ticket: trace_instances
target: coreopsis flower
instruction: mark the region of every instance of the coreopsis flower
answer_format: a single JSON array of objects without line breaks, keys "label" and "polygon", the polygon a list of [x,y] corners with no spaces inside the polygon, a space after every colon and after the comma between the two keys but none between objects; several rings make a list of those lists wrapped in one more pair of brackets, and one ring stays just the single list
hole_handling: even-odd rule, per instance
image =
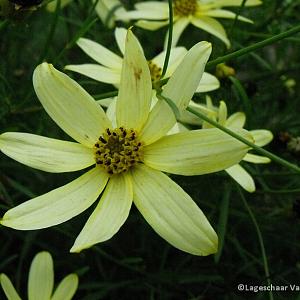
[{"label": "coreopsis flower", "polygon": [[[119,13],[125,13],[126,11],[125,9],[119,0],[98,0],[96,6],[95,5],[95,10],[97,14],[103,23],[105,25],[110,28],[113,28],[115,25],[116,15],[117,17]],[[51,12],[54,12],[58,1],[56,0],[50,2],[47,6],[47,10]],[[60,4],[61,8],[65,7],[68,4],[73,0],[60,0]],[[123,19],[124,23],[127,20]],[[93,0],[93,3],[97,2]]]},{"label": "coreopsis flower", "polygon": [[[120,82],[123,58],[104,47],[100,44],[85,38],[80,38],[76,44],[90,57],[98,63],[96,64],[66,65],[65,69],[76,72],[98,81],[119,86]],[[183,47],[176,47],[171,50],[171,53],[168,68],[164,78],[169,78],[173,73],[183,59],[187,52],[187,50]],[[158,81],[161,77],[166,51],[163,51],[152,59],[148,61],[152,82]],[[219,88],[220,84],[216,77],[206,72],[205,71],[197,88],[196,92],[207,92]],[[125,47],[125,39],[127,30],[123,28],[115,28],[115,38],[122,55],[124,55]]]},{"label": "coreopsis flower", "polygon": [[[70,300],[74,295],[77,289],[78,283],[78,276],[75,274],[70,274],[63,279],[56,288],[53,293],[54,283],[54,278],[53,261],[50,253],[44,251],[38,253],[34,258],[31,264],[29,273],[28,286],[28,300]],[[10,280],[3,272],[0,276],[0,282],[3,290],[8,300],[20,300],[22,299],[17,292],[14,287]]]},{"label": "coreopsis flower", "polygon": [[[238,112],[233,114],[227,118],[227,107],[225,102],[223,101],[220,102],[219,108],[213,107],[211,100],[208,96],[207,99],[207,107],[205,112],[204,105],[199,104],[192,102],[192,107],[195,109],[200,111],[205,114],[218,123],[223,126],[232,129],[243,128],[245,124],[246,120],[246,115],[242,112]],[[255,183],[252,177],[239,163],[235,165],[230,167],[225,170],[230,176],[246,190],[249,192],[253,192],[256,190]],[[258,146],[262,147],[270,143],[273,139],[273,135],[271,131],[263,129],[256,130],[249,130],[254,139],[254,143]],[[269,163],[270,159],[266,157],[249,153],[248,152],[242,160],[246,162],[258,164],[262,164]],[[204,128],[212,128],[213,126],[206,122],[202,122],[198,119],[194,117],[190,114],[184,114],[182,120],[186,123],[201,126]],[[181,131],[185,130],[181,126]]]},{"label": "coreopsis flower", "polygon": [[[174,246],[189,253],[197,255],[207,255],[217,251],[217,236],[204,214],[187,193],[162,172],[184,175],[197,175],[219,171],[237,163],[244,157],[248,150],[246,145],[217,129],[204,129],[165,136],[176,122],[173,111],[165,101],[159,101],[151,111],[152,85],[148,64],[137,40],[130,30],[128,31],[119,92],[116,104],[116,127],[114,127],[100,106],[86,91],[73,80],[47,63],[40,64],[34,72],[33,82],[36,93],[45,110],[58,125],[77,142],[62,141],[25,133],[3,133],[0,137],[0,150],[12,158],[31,167],[50,172],[68,172],[91,167],[87,172],[68,184],[21,204],[5,213],[0,222],[2,225],[22,230],[30,230],[50,227],[64,222],[78,215],[92,205],[102,193],[101,199],[74,243],[71,252],[78,252],[95,244],[110,239],[120,228],[128,217],[133,202],[146,220],[158,234]],[[179,110],[184,110],[196,89],[211,51],[211,45],[206,42],[201,42],[192,47],[171,77],[163,90],[162,95],[172,100]],[[235,131],[251,141],[251,135],[242,128]]]},{"label": "coreopsis flower", "polygon": [[[215,18],[235,19],[237,14],[222,8],[233,6],[241,6],[243,0],[173,0],[173,13],[174,17],[173,30],[173,36],[172,43],[174,47],[176,45],[182,33],[189,24],[191,24],[202,30],[206,31],[220,39],[225,43],[227,47],[230,47],[230,43],[223,25]],[[121,20],[126,19],[138,20],[135,24],[139,27],[149,30],[155,30],[168,25],[169,11],[168,2],[150,1],[135,4],[135,10],[122,13],[117,17]],[[247,0],[244,6],[254,6],[262,4],[262,0]],[[250,23],[254,23],[250,20],[242,16],[238,16],[238,20]]]}]

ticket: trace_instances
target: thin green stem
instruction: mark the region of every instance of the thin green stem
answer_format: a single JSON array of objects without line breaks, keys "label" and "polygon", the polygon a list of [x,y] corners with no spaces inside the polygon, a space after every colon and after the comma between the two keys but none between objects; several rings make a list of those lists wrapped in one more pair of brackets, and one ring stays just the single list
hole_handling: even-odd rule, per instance
[{"label": "thin green stem", "polygon": [[284,166],[293,170],[300,174],[300,169],[298,166],[291,163],[266,150],[258,146],[237,134],[228,128],[225,127],[221,125],[215,121],[211,119],[204,114],[188,106],[186,110],[197,116],[210,124],[235,138],[252,148],[258,153],[269,158],[273,161]]},{"label": "thin green stem", "polygon": [[172,0],[168,0],[169,8],[169,18],[168,41],[167,45],[166,54],[163,67],[161,78],[163,78],[166,73],[169,61],[171,50],[172,45],[173,27],[173,15]]},{"label": "thin green stem", "polygon": [[243,0],[240,6],[239,7],[238,12],[236,14],[231,27],[230,31],[228,35],[231,36],[235,27],[236,24],[239,16],[240,16],[245,5],[247,0]]},{"label": "thin green stem", "polygon": [[276,35],[270,38],[268,38],[260,42],[256,43],[255,44],[236,51],[231,53],[224,56],[218,57],[218,58],[207,63],[206,68],[207,66],[207,69],[211,68],[219,64],[220,63],[225,62],[238,57],[244,55],[248,53],[264,47],[286,38],[296,33],[300,32],[300,25],[299,25],[295,27],[282,33]]},{"label": "thin green stem", "polygon": [[[238,190],[241,197],[241,199],[246,209],[247,210],[252,221],[257,233],[257,235],[261,249],[262,256],[265,274],[268,286],[271,286],[271,282],[269,269],[268,262],[265,249],[263,238],[258,224],[256,219],[250,207],[247,202],[241,189],[237,184],[237,186]],[[269,294],[269,299],[271,300],[275,299],[273,297],[272,289],[270,289]]]},{"label": "thin green stem", "polygon": [[54,36],[56,28],[58,22],[60,9],[61,5],[61,0],[58,0],[56,6],[54,14],[53,19],[49,33],[43,50],[39,58],[38,63],[39,65],[42,61],[43,62],[47,55],[50,48],[50,45]]},{"label": "thin green stem", "polygon": [[109,27],[109,23],[112,18],[113,18],[114,14],[118,9],[122,7],[122,4],[116,4],[116,5],[112,7],[110,11],[108,13],[105,19],[104,24],[107,27]]},{"label": "thin green stem", "polygon": [[111,91],[113,92],[109,92],[96,95],[93,95],[93,98],[96,100],[106,99],[107,98],[114,97],[118,95],[118,91]]}]

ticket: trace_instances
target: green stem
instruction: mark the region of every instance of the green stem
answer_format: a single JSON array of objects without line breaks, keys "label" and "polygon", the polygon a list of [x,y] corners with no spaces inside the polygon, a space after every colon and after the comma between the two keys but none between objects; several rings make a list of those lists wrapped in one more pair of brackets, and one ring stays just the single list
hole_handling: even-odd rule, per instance
[{"label": "green stem", "polygon": [[168,0],[169,8],[169,18],[168,41],[167,45],[166,54],[163,67],[161,78],[163,78],[166,73],[169,61],[171,50],[172,44],[173,26],[173,15],[172,0]]},{"label": "green stem", "polygon": [[266,150],[250,142],[246,139],[237,134],[228,128],[224,127],[215,121],[211,119],[204,114],[195,110],[188,106],[186,110],[197,116],[210,124],[235,138],[252,148],[258,153],[269,158],[274,161],[282,165],[295,171],[300,174],[300,169],[298,166],[291,163]]},{"label": "green stem", "polygon": [[56,6],[54,14],[53,19],[49,33],[43,50],[38,61],[38,64],[42,63],[46,57],[50,48],[50,45],[54,36],[56,28],[58,21],[59,14],[61,5],[61,1],[59,0],[58,0]]},{"label": "green stem", "polygon": [[104,24],[107,27],[109,27],[109,23],[110,21],[113,17],[116,11],[123,6],[121,3],[119,4],[117,4],[111,8],[111,9],[108,13],[105,19]]},{"label": "green stem", "polygon": [[[247,210],[252,221],[257,233],[257,235],[261,249],[262,256],[265,274],[268,286],[271,286],[270,274],[268,264],[265,248],[263,239],[259,226],[253,213],[245,198],[243,193],[240,187],[237,184],[237,187],[243,203],[246,209]],[[274,299],[273,296],[272,290],[270,290],[269,293],[269,299],[272,300]]]},{"label": "green stem", "polygon": [[236,51],[226,55],[217,58],[207,63],[206,66],[208,69],[213,67],[219,64],[240,56],[244,55],[248,53],[269,45],[281,40],[294,34],[298,32],[300,32],[300,25],[299,25],[295,27],[282,33],[276,35],[270,38],[268,38],[260,42],[256,43],[255,44]]},{"label": "green stem", "polygon": [[118,95],[118,91],[111,91],[113,92],[109,92],[96,95],[93,95],[93,97],[95,100],[99,100],[107,98],[114,97]]}]

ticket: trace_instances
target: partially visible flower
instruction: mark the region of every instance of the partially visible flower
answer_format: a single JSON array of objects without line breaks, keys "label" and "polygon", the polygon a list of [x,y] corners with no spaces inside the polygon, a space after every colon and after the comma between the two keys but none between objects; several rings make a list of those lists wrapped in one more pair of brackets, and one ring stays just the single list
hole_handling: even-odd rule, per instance
[{"label": "partially visible flower", "polygon": [[[39,252],[34,258],[31,264],[29,273],[28,286],[28,300],[70,300],[74,295],[77,289],[78,285],[78,276],[75,274],[70,274],[63,279],[56,288],[53,293],[54,283],[54,278],[53,261],[50,253],[43,251],[45,252]],[[0,276],[0,282],[3,290],[8,300],[20,300],[22,299],[17,292],[14,287],[10,280],[3,272]]]},{"label": "partially visible flower", "polygon": [[[230,47],[230,42],[224,28],[216,18],[236,19],[236,14],[228,10],[223,9],[223,7],[232,6],[241,6],[243,0],[174,0],[173,3],[174,22],[173,33],[173,46],[176,45],[182,33],[189,24],[192,24],[200,29],[206,31],[222,40],[227,45],[225,46]],[[168,21],[169,15],[167,2],[152,1],[136,3],[135,6],[135,10],[122,13],[117,17],[121,20],[126,19],[138,20],[135,25],[148,30],[155,30],[168,25]],[[262,4],[262,0],[247,0],[244,6],[254,6]],[[244,17],[238,15],[238,20],[250,23],[254,23],[252,21]]]},{"label": "partially visible flower", "polygon": [[[98,0],[96,5],[95,10],[97,14],[103,23],[105,25],[110,28],[113,28],[115,25],[116,17],[121,13],[125,13],[126,11],[125,9],[119,0]],[[56,8],[58,1],[59,0],[55,0],[50,2],[47,6],[47,10],[51,12],[54,12]],[[60,0],[61,4],[60,3],[62,9],[64,7],[68,4],[73,0]],[[94,4],[97,0],[92,0]],[[124,22],[126,22],[126,19],[123,19]]]},{"label": "partially visible flower", "polygon": [[[96,42],[85,38],[80,38],[76,44],[89,56],[99,64],[96,64],[67,65],[65,69],[79,73],[101,82],[113,84],[118,86],[120,82],[123,58]],[[175,70],[182,61],[187,52],[186,48],[182,47],[176,47],[171,50],[171,53],[168,67],[165,78],[169,78],[173,74]],[[148,61],[152,82],[154,82],[160,79],[164,62],[166,51],[163,51],[152,59]],[[206,72],[205,71],[197,88],[196,92],[207,92],[219,88],[220,84],[216,77]],[[123,28],[115,28],[115,38],[122,55],[124,55],[125,47],[125,39],[127,30]]]},{"label": "partially visible flower", "polygon": [[[246,115],[242,112],[238,112],[233,114],[227,118],[227,107],[225,102],[223,101],[220,102],[219,108],[213,107],[211,100],[208,96],[207,98],[207,111],[205,112],[203,108],[203,105],[192,102],[192,107],[197,110],[205,114],[218,123],[223,126],[232,129],[240,129],[244,127],[246,120]],[[256,190],[254,181],[252,177],[239,163],[235,165],[230,167],[225,170],[230,176],[246,190],[249,192],[253,192]],[[258,146],[262,147],[266,145],[272,141],[273,135],[271,131],[263,129],[257,130],[249,130],[254,139],[254,143]],[[262,164],[269,163],[270,159],[266,157],[257,155],[251,153],[247,153],[243,159],[243,161],[258,164]],[[204,128],[213,128],[213,125],[206,122],[202,122],[198,117],[197,119],[190,114],[185,114],[184,122],[190,124],[201,126]]]},{"label": "partially visible flower", "polygon": [[[102,192],[100,201],[71,248],[71,252],[78,252],[95,244],[110,239],[126,221],[133,203],[156,232],[175,247],[195,255],[208,255],[217,251],[217,236],[204,214],[187,193],[167,176],[163,172],[181,175],[199,175],[219,171],[237,163],[245,156],[249,147],[217,129],[203,129],[165,136],[177,121],[172,110],[165,101],[158,101],[151,111],[152,86],[149,68],[141,48],[135,37],[129,29],[127,36],[119,93],[116,103],[116,127],[114,127],[102,109],[90,95],[73,80],[47,63],[43,63],[36,68],[33,77],[34,88],[40,101],[51,118],[68,134],[79,143],[62,141],[31,134],[7,132],[0,135],[0,150],[12,158],[31,167],[50,172],[68,172],[93,167],[80,177],[65,185],[21,204],[7,211],[0,222],[4,226],[22,230],[31,230],[45,228],[62,223],[78,215],[92,205]],[[162,95],[173,100],[180,111],[186,108],[195,91],[211,52],[211,43],[201,42],[190,49],[163,89]],[[252,141],[251,135],[245,130],[238,129],[234,131]]]}]

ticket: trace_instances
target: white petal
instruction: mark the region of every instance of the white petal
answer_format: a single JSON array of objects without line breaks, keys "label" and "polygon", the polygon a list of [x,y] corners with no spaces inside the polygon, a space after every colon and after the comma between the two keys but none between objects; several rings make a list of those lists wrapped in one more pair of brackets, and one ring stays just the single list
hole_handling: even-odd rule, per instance
[{"label": "white petal", "polygon": [[226,45],[229,49],[230,45],[230,42],[227,37],[227,35],[222,25],[216,20],[212,18],[204,16],[203,16],[195,18],[195,17],[191,19],[191,23],[195,26],[205,31],[206,31],[222,40]]},{"label": "white petal", "polygon": [[54,278],[53,261],[51,255],[47,252],[44,251],[37,254],[32,261],[29,273],[28,286],[28,300],[49,300],[51,296],[54,284]]},{"label": "white petal", "polygon": [[[173,26],[172,43],[172,47],[175,47],[177,44],[180,37],[182,33],[189,24],[190,22],[189,18],[183,17],[181,17],[174,21]],[[166,49],[167,47],[168,35],[167,33],[165,40],[164,48]]]},{"label": "white petal", "polygon": [[256,188],[255,189],[255,184],[253,179],[249,173],[242,167],[238,164],[224,170],[235,180],[235,181],[247,191],[250,192],[254,192]]},{"label": "white petal", "polygon": [[197,93],[200,93],[212,91],[217,89],[220,87],[220,83],[218,79],[214,76],[206,72],[204,72],[199,84],[196,90]]},{"label": "white petal", "polygon": [[[236,139],[216,128],[206,129],[197,130],[166,136],[154,143],[144,148],[144,163],[152,168],[175,174],[184,175],[197,175],[210,173],[222,170],[231,166],[239,162],[245,155],[249,149],[249,147]],[[249,140],[252,140],[250,133],[244,130],[233,130],[238,134]]]},{"label": "white petal", "polygon": [[117,127],[116,112],[116,108],[117,100],[115,97],[113,101],[111,101],[111,102],[107,109],[106,113],[108,117],[112,124],[113,128],[116,128]]},{"label": "white petal", "polygon": [[70,274],[64,278],[60,283],[56,289],[52,297],[51,296],[51,300],[71,300],[75,293],[77,289],[78,285],[78,276],[75,274]]},{"label": "white petal", "polygon": [[[215,18],[223,18],[234,19],[236,18],[236,14],[230,11],[226,10],[218,9],[213,9],[215,10],[210,10],[206,12],[203,13],[204,15]],[[249,19],[242,16],[238,15],[238,20],[250,23],[253,23],[253,21]]]},{"label": "white petal", "polygon": [[38,197],[32,199],[21,204],[16,207],[11,209],[5,214],[0,222],[4,226],[22,230],[28,230],[45,228],[62,223],[78,215],[92,205],[96,200],[104,188],[108,179],[108,174],[100,168],[96,167],[73,181],[63,186]]},{"label": "white petal", "polygon": [[167,19],[169,15],[168,12],[168,10],[164,9],[163,10],[159,9],[155,9],[155,7],[151,7],[150,5],[150,7],[146,9],[142,9],[130,11],[127,11],[123,13],[118,13],[117,19],[126,19],[137,20],[141,19],[156,20]]},{"label": "white petal", "polygon": [[114,35],[115,33],[115,38],[117,42],[117,44],[120,50],[124,57],[125,52],[125,48],[126,40],[127,30],[125,28],[117,27],[115,30]]},{"label": "white petal", "polygon": [[[137,3],[135,4],[135,8],[138,10],[142,10],[147,11],[152,10],[159,11],[163,11],[167,13],[168,13],[169,7],[168,8],[168,3],[164,2],[154,1],[146,1],[148,2],[143,2]],[[168,15],[167,16],[168,18]]]},{"label": "white petal", "polygon": [[[185,110],[195,91],[203,74],[205,66],[211,52],[211,44],[206,42],[199,42],[188,51],[183,60],[170,78],[168,82],[164,87],[162,95],[172,100],[177,107],[181,111]],[[166,134],[174,125],[176,121],[173,111],[165,101],[159,100],[152,110],[146,123],[141,133],[141,137],[145,144],[149,144],[154,142]]]},{"label": "white petal", "polygon": [[58,71],[51,64],[43,63],[35,69],[33,76],[33,84],[37,95],[44,108],[50,116],[65,132],[77,141],[89,147],[93,147],[101,134],[111,125],[103,110],[101,108],[89,94],[77,83],[65,74]]},{"label": "white petal", "polygon": [[95,163],[93,150],[77,143],[58,140],[27,133],[17,133],[10,132],[0,135],[0,150],[9,157],[28,166],[41,170],[54,173],[75,171],[83,169]]},{"label": "white petal", "polygon": [[271,131],[262,129],[257,129],[259,130],[251,130],[250,132],[254,139],[256,145],[262,147],[266,145],[272,141],[273,137],[273,135]]},{"label": "white petal", "polygon": [[80,65],[69,65],[65,66],[65,70],[73,71],[93,79],[97,81],[106,83],[111,84],[118,84],[120,83],[121,71],[121,66],[120,69],[112,69],[95,64],[82,64]]},{"label": "white petal", "polygon": [[247,153],[243,159],[243,160],[251,163],[260,164],[270,163],[271,161],[268,157]]},{"label": "white petal", "polygon": [[244,113],[242,112],[238,112],[233,114],[226,120],[225,126],[226,124],[226,127],[239,128],[243,128],[245,124],[246,120],[246,117]]},{"label": "white petal", "polygon": [[129,29],[126,40],[126,48],[123,63],[119,93],[117,101],[116,114],[117,112],[117,122],[118,126],[123,126],[127,128],[133,128],[138,131],[140,130],[147,119],[149,113],[152,94],[152,85],[150,71],[142,49],[138,41],[131,31]]},{"label": "white petal", "polygon": [[167,21],[152,21],[140,20],[135,23],[136,26],[147,30],[151,30],[153,31],[158,29],[164,26],[168,25],[169,22]]},{"label": "white petal", "polygon": [[[169,75],[164,76],[166,77],[170,77],[179,65],[187,52],[186,48],[182,47],[173,47],[175,48],[171,48],[171,51],[169,59],[168,68],[167,72]],[[155,63],[158,67],[163,68],[164,63],[166,54],[166,50],[165,50],[152,59],[153,63]]]},{"label": "white petal", "polygon": [[218,121],[220,125],[225,126],[226,118],[227,120],[227,107],[225,102],[224,101],[220,101],[218,112]]},{"label": "white petal", "polygon": [[121,69],[122,65],[122,58],[117,55],[106,48],[100,44],[88,39],[84,38],[80,38],[77,42],[77,45],[89,56],[97,62],[109,68],[117,69]]},{"label": "white petal", "polygon": [[22,300],[18,294],[10,280],[4,273],[0,274],[0,282],[3,290],[8,300]]},{"label": "white petal", "polygon": [[112,177],[110,180],[98,205],[83,228],[70,251],[73,252],[79,252],[84,249],[88,248],[97,243],[105,241],[111,238],[116,233],[117,233],[128,217],[132,202],[133,193],[131,179],[127,174],[120,174]]},{"label": "white petal", "polygon": [[[230,6],[241,6],[243,2],[243,0],[217,0],[219,1],[215,1],[215,3],[212,3],[211,6],[219,7]],[[261,5],[262,3],[262,1],[260,0],[247,0],[245,4],[245,6],[252,6]]]},{"label": "white petal", "polygon": [[175,183],[167,176],[160,172],[149,168],[141,164],[133,170],[132,175],[133,181],[134,203],[147,221],[157,233],[175,247],[192,254],[197,255],[208,255],[216,252],[218,243],[216,234],[203,213],[188,194],[187,194]]}]

